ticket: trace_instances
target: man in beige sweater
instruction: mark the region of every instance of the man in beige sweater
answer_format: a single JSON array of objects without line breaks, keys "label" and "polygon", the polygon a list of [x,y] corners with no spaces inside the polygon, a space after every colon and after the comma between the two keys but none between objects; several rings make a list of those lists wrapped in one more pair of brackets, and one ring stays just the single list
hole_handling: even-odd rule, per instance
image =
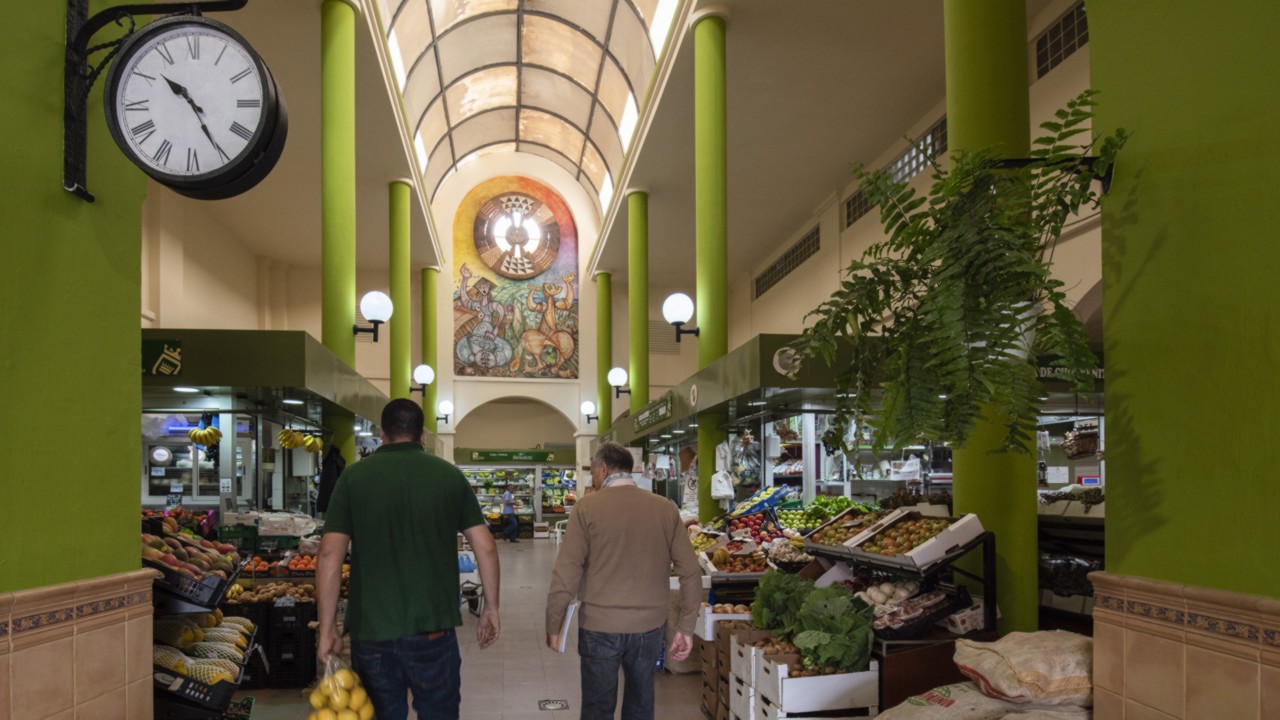
[{"label": "man in beige sweater", "polygon": [[654,716],[654,676],[663,641],[669,598],[669,579],[673,562],[681,585],[680,620],[669,650],[670,658],[683,661],[692,649],[692,634],[702,595],[701,572],[676,505],[669,500],[637,487],[631,473],[633,459],[629,449],[612,442],[601,445],[592,461],[592,484],[597,491],[579,501],[568,521],[550,585],[546,615],[548,646],[558,651],[560,632],[568,606],[575,598],[581,602],[578,641],[582,679],[582,720],[613,720],[617,699],[618,672],[621,667],[625,681],[622,720],[652,720]]}]

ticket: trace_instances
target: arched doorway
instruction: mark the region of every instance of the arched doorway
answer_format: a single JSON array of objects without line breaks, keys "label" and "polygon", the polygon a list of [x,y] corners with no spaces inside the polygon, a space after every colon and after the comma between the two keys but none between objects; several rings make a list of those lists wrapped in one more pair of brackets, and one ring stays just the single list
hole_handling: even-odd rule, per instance
[{"label": "arched doorway", "polygon": [[517,396],[508,396],[488,401],[474,409],[458,422],[454,442],[455,447],[482,449],[528,449],[539,447],[547,449],[574,448],[576,428],[561,411],[539,400]]}]

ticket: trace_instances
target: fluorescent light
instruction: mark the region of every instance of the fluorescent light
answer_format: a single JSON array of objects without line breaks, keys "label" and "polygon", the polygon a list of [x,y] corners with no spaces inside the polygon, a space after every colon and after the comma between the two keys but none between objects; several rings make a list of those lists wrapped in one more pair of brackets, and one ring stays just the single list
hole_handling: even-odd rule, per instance
[{"label": "fluorescent light", "polygon": [[682,429],[677,428],[672,430],[673,435],[682,435],[686,433],[686,431]]},{"label": "fluorescent light", "polygon": [[293,405],[304,405],[305,401],[297,399],[291,398],[287,398],[282,400],[282,404]]},{"label": "fluorescent light", "polygon": [[689,426],[691,428],[696,428],[698,427],[698,423],[690,423]]},{"label": "fluorescent light", "polygon": [[372,437],[373,433],[371,432],[366,431],[358,433],[359,437]]},{"label": "fluorescent light", "polygon": [[750,400],[745,403],[749,406],[763,406],[767,405],[767,401],[763,400]]},{"label": "fluorescent light", "polygon": [[197,393],[201,391],[197,388],[185,386],[176,386],[172,389],[176,392],[187,393]]}]

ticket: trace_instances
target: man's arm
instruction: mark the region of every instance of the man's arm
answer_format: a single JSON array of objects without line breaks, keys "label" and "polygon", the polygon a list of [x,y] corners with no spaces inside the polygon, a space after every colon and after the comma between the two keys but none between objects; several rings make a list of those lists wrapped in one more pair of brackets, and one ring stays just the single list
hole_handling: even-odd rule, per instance
[{"label": "man's arm", "polygon": [[680,616],[670,650],[673,659],[678,661],[686,659],[692,649],[692,635],[699,607],[704,598],[701,578],[702,574],[686,530],[677,510],[673,514],[674,531],[672,535],[671,556],[675,571],[680,580]]},{"label": "man's arm", "polygon": [[568,606],[576,596],[585,569],[588,553],[587,530],[583,509],[580,504],[570,515],[554,567],[547,599],[546,626],[549,647],[558,651],[558,639]]},{"label": "man's arm", "polygon": [[336,625],[336,612],[340,591],[342,566],[345,559],[350,541],[350,536],[339,532],[327,532],[322,536],[316,576],[319,629],[318,634],[318,654],[321,659],[341,653],[343,642]]},{"label": "man's arm", "polygon": [[500,564],[495,542],[485,523],[462,530],[464,535],[475,553],[485,599],[484,608],[477,627],[477,641],[481,649],[489,647],[497,640],[500,632],[499,606],[500,590]]}]

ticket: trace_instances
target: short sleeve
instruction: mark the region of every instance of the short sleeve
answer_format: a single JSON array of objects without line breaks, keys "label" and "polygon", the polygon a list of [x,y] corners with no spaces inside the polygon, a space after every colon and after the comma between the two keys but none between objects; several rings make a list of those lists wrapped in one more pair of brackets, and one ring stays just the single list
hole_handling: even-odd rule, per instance
[{"label": "short sleeve", "polygon": [[324,533],[335,532],[346,534],[349,538],[353,536],[352,529],[351,509],[349,499],[349,490],[350,480],[345,472],[338,480],[329,501],[328,508],[324,516]]}]

